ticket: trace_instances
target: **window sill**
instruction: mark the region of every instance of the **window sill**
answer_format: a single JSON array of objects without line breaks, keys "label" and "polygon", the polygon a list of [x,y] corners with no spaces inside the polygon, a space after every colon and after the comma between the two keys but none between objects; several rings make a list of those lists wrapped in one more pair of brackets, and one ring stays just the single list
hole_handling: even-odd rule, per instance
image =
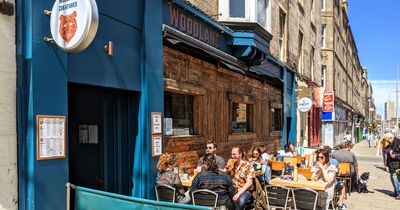
[{"label": "window sill", "polygon": [[166,136],[165,134],[164,138],[167,139],[187,139],[191,138],[189,139],[196,138],[200,138],[203,136],[201,135],[186,135],[170,136]]},{"label": "window sill", "polygon": [[229,134],[228,137],[228,141],[236,141],[240,140],[253,139],[257,138],[257,136],[255,132],[248,132],[246,133],[241,133]]}]

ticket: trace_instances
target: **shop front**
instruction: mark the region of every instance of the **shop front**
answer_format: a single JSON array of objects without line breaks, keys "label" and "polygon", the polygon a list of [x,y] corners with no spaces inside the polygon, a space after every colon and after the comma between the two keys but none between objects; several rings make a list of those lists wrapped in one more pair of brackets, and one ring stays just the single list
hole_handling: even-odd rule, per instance
[{"label": "shop front", "polygon": [[126,1],[115,3],[104,1],[85,1],[81,0],[67,1],[41,1],[35,2],[29,1],[17,1],[18,39],[18,101],[19,209],[64,209],[67,203],[65,186],[67,182],[83,187],[125,195],[143,198],[154,198],[154,186],[156,158],[151,155],[151,113],[163,111],[162,35],[162,18],[161,1]]},{"label": "shop front", "polygon": [[[259,65],[264,61],[269,49],[269,40],[261,37],[271,37],[266,31],[250,31],[242,30],[240,34],[235,32],[245,26],[232,23],[219,23],[190,6],[183,1],[163,1],[164,21],[164,44],[163,48],[164,68],[164,89],[165,151],[177,154],[179,167],[191,173],[197,165],[199,159],[205,152],[206,141],[210,139],[217,142],[217,153],[227,160],[230,156],[231,147],[238,146],[246,151],[253,146],[266,146],[268,151],[275,151],[281,148],[282,133],[284,125],[283,82],[281,78],[280,66],[274,64],[266,69],[274,67],[280,71],[278,76],[269,75],[265,69],[254,71],[253,67]],[[246,36],[242,33],[252,33],[254,36]],[[233,44],[240,43],[240,47]],[[264,36],[256,33],[264,33]],[[229,28],[224,26],[229,24]]]}]

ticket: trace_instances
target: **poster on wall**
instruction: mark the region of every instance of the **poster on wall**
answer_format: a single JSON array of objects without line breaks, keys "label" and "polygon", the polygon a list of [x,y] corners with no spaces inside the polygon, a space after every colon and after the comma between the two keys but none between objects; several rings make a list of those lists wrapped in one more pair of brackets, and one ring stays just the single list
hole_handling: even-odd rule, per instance
[{"label": "poster on wall", "polygon": [[155,135],[153,136],[152,137],[152,154],[153,158],[155,156],[160,156],[162,153],[162,136],[160,135]]},{"label": "poster on wall", "polygon": [[323,102],[323,106],[322,111],[325,112],[333,112],[334,110],[334,92],[332,91],[325,91],[324,93]]},{"label": "poster on wall", "polygon": [[162,113],[160,112],[152,112],[151,115],[152,134],[162,134]]},{"label": "poster on wall", "polygon": [[37,115],[36,120],[36,128],[37,138],[36,142],[37,152],[37,160],[42,160],[66,158],[66,117],[64,116],[41,115]]}]

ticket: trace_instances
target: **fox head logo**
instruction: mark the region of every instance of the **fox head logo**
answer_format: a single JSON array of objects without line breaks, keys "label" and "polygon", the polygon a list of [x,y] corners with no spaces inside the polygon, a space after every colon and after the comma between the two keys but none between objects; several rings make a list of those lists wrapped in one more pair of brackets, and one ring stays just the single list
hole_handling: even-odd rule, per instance
[{"label": "fox head logo", "polygon": [[68,15],[60,15],[60,23],[59,32],[62,38],[68,43],[74,36],[77,30],[77,24],[76,19],[77,13],[75,10],[72,14]]}]

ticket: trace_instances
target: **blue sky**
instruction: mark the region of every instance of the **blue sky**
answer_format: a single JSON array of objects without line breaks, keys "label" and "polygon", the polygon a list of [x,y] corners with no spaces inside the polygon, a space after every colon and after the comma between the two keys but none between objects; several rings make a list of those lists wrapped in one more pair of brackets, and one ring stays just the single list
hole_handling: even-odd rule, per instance
[{"label": "blue sky", "polygon": [[378,113],[383,112],[383,103],[390,98],[394,101],[395,97],[396,83],[396,67],[398,64],[400,73],[400,0],[381,0],[377,1],[369,0],[348,0],[349,10],[349,20],[356,43],[360,60],[362,66],[368,67],[368,77],[372,84],[374,93],[373,94]]}]

